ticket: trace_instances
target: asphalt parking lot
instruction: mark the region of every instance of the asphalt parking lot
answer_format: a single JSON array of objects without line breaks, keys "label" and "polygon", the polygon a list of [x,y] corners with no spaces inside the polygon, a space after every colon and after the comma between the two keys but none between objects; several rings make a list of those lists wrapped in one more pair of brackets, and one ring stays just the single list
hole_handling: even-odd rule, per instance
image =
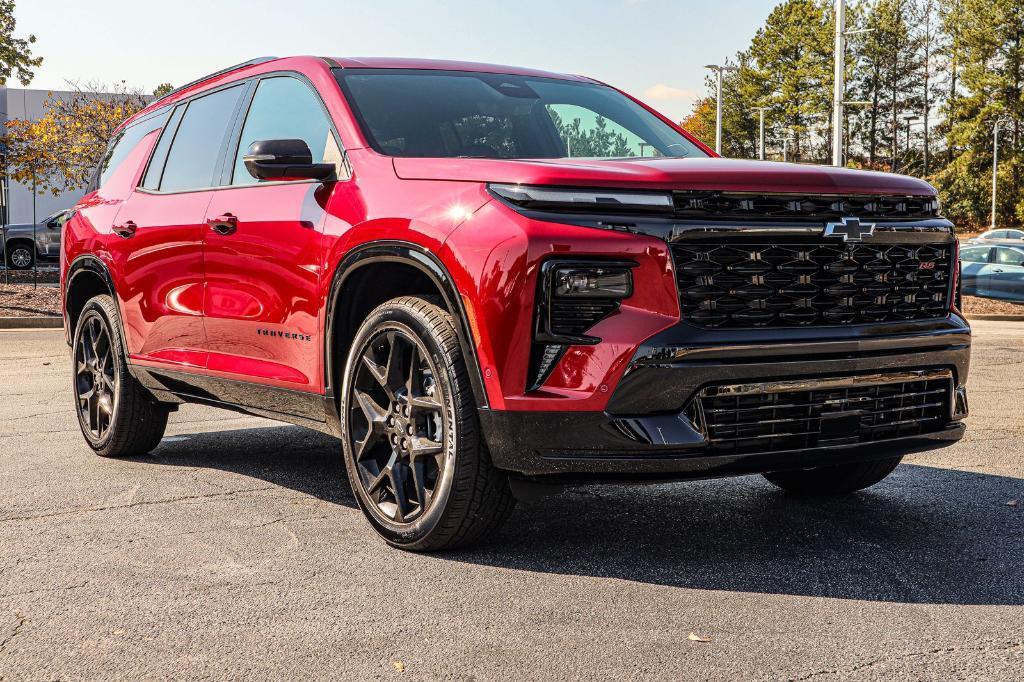
[{"label": "asphalt parking lot", "polygon": [[1022,679],[1024,663],[1024,324],[979,321],[976,332],[968,437],[949,449],[911,457],[886,481],[867,492],[832,502],[784,496],[756,477],[688,484],[583,489],[520,506],[503,532],[486,546],[453,554],[413,555],[386,548],[366,527],[345,481],[336,441],[306,430],[205,408],[185,407],[175,415],[162,445],[148,457],[117,461],[98,458],[83,443],[72,411],[67,353],[60,331],[0,332],[0,679],[276,678],[411,679],[657,678],[668,679]]}]

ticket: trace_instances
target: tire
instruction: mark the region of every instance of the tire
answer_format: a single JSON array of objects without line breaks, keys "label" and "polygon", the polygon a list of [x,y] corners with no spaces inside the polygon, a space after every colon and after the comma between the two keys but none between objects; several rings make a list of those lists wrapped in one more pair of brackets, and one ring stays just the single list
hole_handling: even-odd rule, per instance
[{"label": "tire", "polygon": [[474,397],[452,317],[432,300],[404,296],[388,301],[372,311],[358,330],[344,366],[340,410],[344,460],[351,488],[368,522],[389,545],[409,551],[435,551],[465,546],[496,531],[512,511],[514,503],[506,474],[493,466],[481,435]]},{"label": "tire", "polygon": [[883,480],[898,466],[903,457],[901,455],[883,459],[808,469],[765,473],[764,477],[773,484],[789,492],[804,495],[840,495],[850,493],[867,488]]},{"label": "tire", "polygon": [[168,409],[153,400],[129,373],[126,360],[125,345],[121,336],[118,311],[111,297],[103,295],[90,299],[83,308],[75,328],[72,346],[72,387],[79,424],[88,445],[99,455],[105,457],[121,457],[143,455],[154,449],[163,437],[168,417]]},{"label": "tire", "polygon": [[35,261],[35,255],[34,250],[31,245],[20,241],[13,244],[7,244],[7,263],[10,268],[14,270],[26,270],[31,268]]}]

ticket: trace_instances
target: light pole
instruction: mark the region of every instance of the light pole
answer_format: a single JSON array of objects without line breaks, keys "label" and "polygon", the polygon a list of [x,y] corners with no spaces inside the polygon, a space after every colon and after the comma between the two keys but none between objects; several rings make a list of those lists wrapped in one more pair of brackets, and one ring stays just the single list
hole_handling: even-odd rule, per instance
[{"label": "light pole", "polygon": [[759,111],[759,159],[764,161],[766,157],[765,142],[765,111],[770,108],[762,106],[763,107],[754,107],[754,110]]},{"label": "light pole", "polygon": [[903,117],[906,124],[906,151],[908,158],[908,166],[909,164],[909,156],[911,152],[911,124],[920,120],[920,117],[915,115],[907,115]]},{"label": "light pole", "polygon": [[874,29],[863,29],[851,31],[845,31],[846,15],[846,5],[845,0],[835,0],[834,79],[832,133],[832,157],[833,165],[839,167],[844,165],[843,145],[844,113],[844,104],[851,104],[844,101],[845,89],[845,58],[846,36],[874,31]]},{"label": "light pole", "polygon": [[704,67],[716,73],[717,90],[716,101],[716,145],[715,150],[717,154],[721,155],[722,151],[722,135],[723,101],[722,95],[723,85],[723,73],[738,70],[734,66],[709,64]]},{"label": "light pole", "polygon": [[990,229],[996,229],[997,201],[997,181],[998,159],[998,140],[1000,125],[1011,122],[1007,118],[999,118],[994,122],[993,143],[993,149],[994,153],[993,158],[992,191],[992,197],[991,220]]},{"label": "light pole", "polygon": [[783,139],[783,162],[788,162],[788,146],[790,142],[796,139],[792,137],[787,137]]}]

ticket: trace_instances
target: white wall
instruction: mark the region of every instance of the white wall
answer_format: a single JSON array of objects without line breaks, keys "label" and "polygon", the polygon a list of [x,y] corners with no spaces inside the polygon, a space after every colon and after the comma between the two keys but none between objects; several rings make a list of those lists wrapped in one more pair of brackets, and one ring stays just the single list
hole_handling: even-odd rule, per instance
[{"label": "white wall", "polygon": [[[5,132],[7,119],[34,119],[42,116],[44,103],[51,91],[17,88],[0,87],[0,126]],[[30,187],[11,181],[8,188],[8,215],[10,223],[31,223],[33,215],[33,194]],[[82,195],[81,191],[62,194],[56,197],[48,193],[44,195],[36,195],[36,217],[39,221],[55,211],[73,206]],[[72,93],[52,92],[56,96]]]}]

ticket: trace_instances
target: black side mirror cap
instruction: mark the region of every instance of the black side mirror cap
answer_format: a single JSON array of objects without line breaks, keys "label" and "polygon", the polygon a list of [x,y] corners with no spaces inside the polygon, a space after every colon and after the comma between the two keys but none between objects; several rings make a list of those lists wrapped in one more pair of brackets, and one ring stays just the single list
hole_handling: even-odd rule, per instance
[{"label": "black side mirror cap", "polygon": [[313,163],[311,151],[305,141],[298,139],[278,139],[252,142],[242,159],[250,175],[259,180],[313,179],[325,182],[336,178],[336,165],[331,163]]}]

